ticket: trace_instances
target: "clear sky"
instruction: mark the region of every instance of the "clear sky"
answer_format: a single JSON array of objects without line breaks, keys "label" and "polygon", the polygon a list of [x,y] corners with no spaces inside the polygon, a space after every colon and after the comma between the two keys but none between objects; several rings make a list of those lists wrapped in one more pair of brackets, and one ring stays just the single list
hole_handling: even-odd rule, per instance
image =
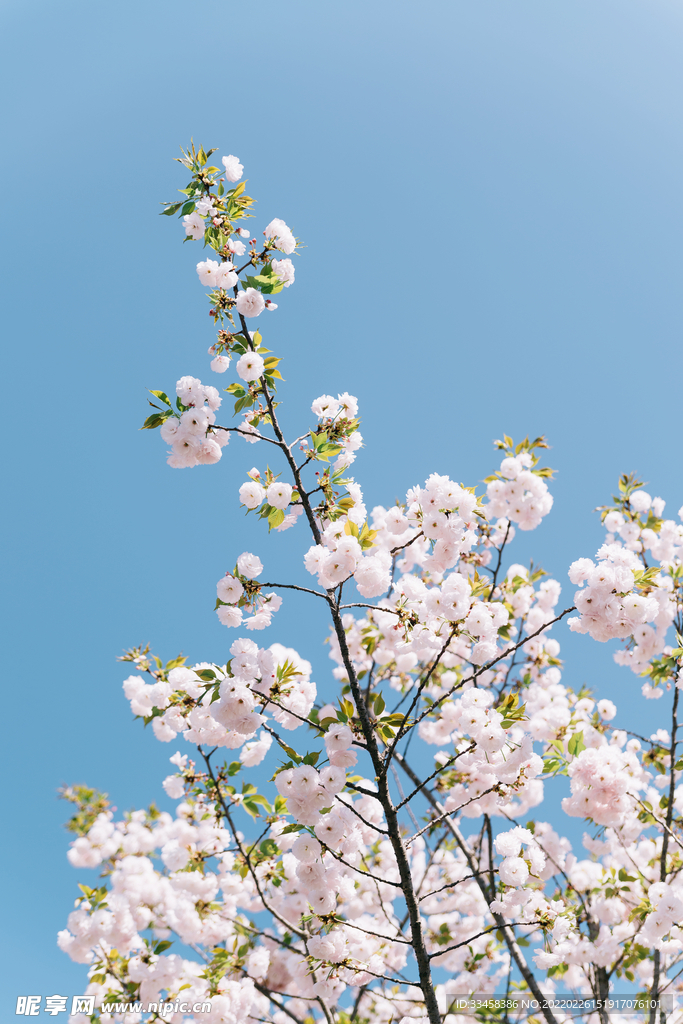
[{"label": "clear sky", "polygon": [[[244,2],[5,0],[0,5],[0,73],[3,79],[3,301],[5,405],[11,442],[4,448],[5,634],[3,999],[12,1015],[17,994],[80,993],[85,971],[59,952],[54,941],[87,874],[68,866],[59,784],[84,780],[107,791],[120,809],[157,801],[174,745],[161,745],[131,721],[115,659],[124,646],[147,641],[166,658],[182,650],[193,660],[225,660],[229,635],[213,615],[214,583],[244,548],[264,554],[275,575],[300,573],[300,537],[295,531],[267,540],[237,508],[236,491],[258,450],[233,441],[218,467],[170,471],[159,436],[137,430],[146,413],[146,387],[170,391],[182,373],[211,379],[206,351],[214,336],[194,269],[200,247],[181,244],[181,227],[156,213],[186,182],[172,158],[190,139],[241,157],[261,224],[282,216],[306,245],[277,313],[263,315],[267,345],[284,358],[283,416],[292,430],[305,431],[309,404],[319,393],[347,390],[360,398],[366,447],[354,466],[370,505],[390,502],[435,470],[472,485],[495,469],[494,437],[546,433],[553,447],[555,509],[538,530],[513,546],[515,561],[537,560],[561,580],[570,604],[566,567],[576,556],[593,556],[602,536],[594,508],[608,499],[620,471],[637,470],[674,513],[683,503],[680,453],[683,9],[675,0],[415,0]],[[638,678],[611,663],[612,648],[561,631],[567,683],[593,685],[650,730],[659,725],[657,704],[643,701]],[[304,606],[288,598],[266,637],[295,646],[312,661],[322,690],[331,683],[321,624],[307,623]]]}]

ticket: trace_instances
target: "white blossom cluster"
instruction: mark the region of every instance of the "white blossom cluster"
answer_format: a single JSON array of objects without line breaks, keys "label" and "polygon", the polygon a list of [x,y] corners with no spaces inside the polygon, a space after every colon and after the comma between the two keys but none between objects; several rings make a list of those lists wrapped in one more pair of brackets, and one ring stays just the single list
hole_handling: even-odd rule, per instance
[{"label": "white blossom cluster", "polygon": [[[588,558],[580,558],[569,567],[569,579],[580,587],[573,598],[580,615],[567,621],[571,629],[602,642],[616,638],[630,640],[627,647],[615,653],[615,660],[641,674],[652,658],[667,650],[667,634],[678,612],[673,578],[669,571],[680,565],[683,552],[683,524],[661,519],[665,503],[661,498],[652,499],[645,491],[637,490],[629,497],[629,504],[636,515],[628,519],[619,511],[609,511],[603,521],[608,533],[605,541],[596,554],[597,564]],[[652,567],[644,589],[638,592],[638,579],[646,570],[642,555],[646,552],[661,565]],[[645,682],[642,693],[651,698],[659,698],[664,692]],[[658,529],[643,525],[643,514],[653,514]],[[683,507],[679,512],[679,518],[683,518]]]},{"label": "white blossom cluster", "polygon": [[539,525],[543,517],[549,513],[552,507],[553,499],[544,480],[533,472],[531,455],[524,453],[504,458],[501,464],[498,478],[488,483],[487,490],[490,514],[497,517],[503,517],[518,524],[521,530],[531,530]]},{"label": "white blossom cluster", "polygon": [[[244,585],[240,578],[246,582],[256,579],[264,569],[259,558],[248,552],[244,552],[238,557],[236,569],[238,576],[228,573],[217,582],[216,589],[219,603],[216,612],[219,619],[226,626],[237,627],[243,624],[248,630],[262,630],[271,624],[273,615],[282,606],[282,598],[274,593],[263,594],[260,589],[249,596],[245,593]],[[254,613],[249,618],[243,619],[243,606]]]},{"label": "white blossom cluster", "polygon": [[222,449],[230,441],[227,431],[211,430],[216,418],[215,414],[222,400],[216,388],[209,385],[202,385],[200,380],[192,377],[182,377],[176,384],[176,393],[182,405],[187,407],[178,415],[170,415],[163,424],[160,431],[162,439],[172,446],[167,461],[172,468],[188,468],[216,463],[221,459]]},{"label": "white blossom cluster", "polygon": [[[168,680],[147,684],[139,674],[128,677],[123,684],[124,692],[134,714],[144,718],[152,717],[152,728],[157,739],[167,743],[181,733],[188,742],[234,749],[243,746],[268,719],[256,709],[265,700],[274,721],[287,730],[296,729],[308,716],[316,697],[316,684],[310,680],[311,666],[293,650],[277,644],[262,650],[250,639],[237,639],[230,647],[232,658],[226,667],[209,664],[173,668],[168,674]],[[243,762],[251,765],[260,763],[271,745],[271,737],[266,735],[250,745]],[[278,681],[278,670],[287,665],[292,667],[285,681]],[[198,672],[211,672],[211,684],[204,683]]]}]

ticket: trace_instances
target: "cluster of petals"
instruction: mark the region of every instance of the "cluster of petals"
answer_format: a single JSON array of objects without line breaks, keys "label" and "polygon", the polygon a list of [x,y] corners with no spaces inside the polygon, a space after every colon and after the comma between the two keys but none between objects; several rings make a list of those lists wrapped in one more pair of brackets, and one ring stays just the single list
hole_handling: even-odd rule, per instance
[{"label": "cluster of petals", "polygon": [[266,238],[275,240],[277,247],[287,255],[290,255],[296,248],[296,240],[291,230],[285,222],[278,218],[274,218],[267,226],[264,232]]},{"label": "cluster of petals", "polygon": [[527,453],[522,453],[515,456],[507,456],[502,460],[498,477],[487,485],[488,513],[490,517],[503,517],[518,524],[521,530],[531,530],[539,525],[543,517],[549,513],[552,507],[553,499],[543,478],[531,469],[532,457]]},{"label": "cluster of petals", "polygon": [[197,273],[202,284],[215,289],[223,289],[234,288],[238,282],[238,277],[233,264],[229,261],[218,262],[210,259],[197,263]]},{"label": "cluster of petals", "polygon": [[[316,696],[316,685],[311,680],[311,666],[292,649],[275,644],[264,650],[249,639],[237,639],[232,644],[229,672],[217,665],[202,663],[191,668],[179,667],[170,670],[167,681],[148,683],[139,674],[128,677],[122,685],[134,715],[152,719],[152,727],[157,740],[168,742],[181,733],[188,742],[236,749],[254,736],[268,716],[258,712],[258,706],[265,704],[269,715],[285,729],[293,730],[306,720]],[[250,747],[251,764],[260,762],[270,746],[271,738],[267,733],[260,737],[260,748]],[[203,669],[211,670],[218,690],[218,700],[214,691],[197,673]],[[278,680],[278,669],[288,663],[295,668],[284,683]]]},{"label": "cluster of petals", "polygon": [[646,778],[634,752],[622,751],[615,744],[583,749],[568,768],[571,786],[571,796],[562,800],[562,809],[570,816],[590,818],[600,825],[617,826],[623,824],[628,815],[632,815],[637,804],[632,797],[643,788]]},{"label": "cluster of petals", "polygon": [[[247,598],[240,576],[248,580],[254,580],[264,569],[259,557],[244,551],[237,559],[238,576],[228,573],[218,581],[216,587],[218,602],[216,613],[220,622],[224,625],[235,628],[243,625],[250,630],[262,630],[271,624],[273,614],[279,610],[282,604],[282,598],[274,593],[263,593],[260,589]],[[243,618],[243,608],[253,613],[247,618]]]},{"label": "cluster of petals", "polygon": [[173,415],[166,419],[160,430],[162,439],[172,446],[167,461],[172,468],[188,468],[216,463],[221,457],[223,447],[229,443],[229,432],[222,430],[211,430],[215,420],[215,413],[222,401],[216,389],[209,385],[202,385],[200,380],[192,377],[183,377],[177,382],[176,391],[181,403],[187,407],[179,416]]},{"label": "cluster of petals", "polygon": [[[660,613],[660,603],[655,597],[641,595],[634,591],[635,578],[633,573],[643,567],[637,555],[619,543],[602,545],[596,556],[597,565],[591,559],[581,558],[571,564],[568,574],[571,582],[580,586],[573,599],[580,615],[569,620],[570,628],[576,632],[589,634],[593,639],[603,642],[615,638],[628,638],[638,627],[654,621]],[[665,601],[669,595],[665,591]]]},{"label": "cluster of petals", "polygon": [[[354,421],[358,414],[358,399],[346,392],[335,397],[328,395],[323,395],[314,400],[310,409],[320,422],[319,429],[339,427],[346,421]],[[355,425],[353,429],[343,430],[335,443],[342,449],[333,462],[333,470],[337,472],[348,467],[355,461],[358,450],[362,447],[363,441],[362,435]]]}]

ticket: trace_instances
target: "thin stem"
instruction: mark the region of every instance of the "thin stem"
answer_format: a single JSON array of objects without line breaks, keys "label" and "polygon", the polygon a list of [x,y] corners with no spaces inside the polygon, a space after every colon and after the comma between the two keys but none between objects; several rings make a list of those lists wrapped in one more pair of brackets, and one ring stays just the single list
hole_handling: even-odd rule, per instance
[{"label": "thin stem", "polygon": [[410,801],[422,788],[439,774],[453,764],[459,757],[472,752],[476,747],[476,742],[473,741],[470,746],[457,753],[425,779],[422,783],[411,792],[409,796],[402,801],[402,803],[397,806],[397,810]]},{"label": "thin stem", "polygon": [[402,545],[391,549],[390,554],[393,556],[405,549],[414,543],[419,537],[423,536],[423,531],[418,531],[409,541]]},{"label": "thin stem", "polygon": [[419,701],[422,693],[440,662],[456,632],[456,626],[453,625],[444,644],[425,675],[418,685],[416,693],[408,709],[405,713],[396,735],[387,751],[385,762],[385,772],[399,742],[405,734],[406,730],[406,724]]},{"label": "thin stem", "polygon": [[501,565],[503,552],[507,542],[511,526],[510,520],[508,520],[505,536],[501,545],[498,549],[498,558],[496,566],[492,576],[491,586],[487,600],[490,601],[495,590],[498,575]]},{"label": "thin stem", "polygon": [[480,675],[511,655],[519,648],[571,612],[576,610],[576,606],[571,606],[554,618],[540,627],[533,633],[526,636],[515,645],[506,649],[501,655],[483,665],[471,675],[464,678],[444,694],[437,698],[427,711],[418,718],[413,725],[418,725],[421,720],[447,699],[467,682],[474,682]]},{"label": "thin stem", "polygon": [[265,582],[259,585],[263,588],[267,588],[290,589],[314,595],[323,599],[329,603],[329,598],[327,593],[320,592],[313,589],[291,584],[284,584],[269,582]]},{"label": "thin stem", "polygon": [[356,602],[342,605],[339,605],[340,610],[356,607],[370,609],[374,611],[389,612],[387,613],[400,615],[400,612],[395,609],[385,608],[375,605]]},{"label": "thin stem", "polygon": [[471,798],[463,804],[452,810],[444,813],[433,819],[422,829],[406,841],[406,846],[412,844],[416,839],[435,825],[442,821],[446,820],[451,815],[456,814],[471,803],[478,801],[483,797],[497,789],[497,784]]}]

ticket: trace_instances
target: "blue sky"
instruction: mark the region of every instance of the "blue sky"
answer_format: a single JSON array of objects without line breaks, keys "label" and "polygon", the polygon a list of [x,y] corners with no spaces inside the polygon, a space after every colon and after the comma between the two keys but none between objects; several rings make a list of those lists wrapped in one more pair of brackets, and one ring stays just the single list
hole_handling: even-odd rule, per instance
[{"label": "blue sky", "polygon": [[[125,673],[115,660],[123,647],[148,640],[162,655],[225,661],[228,634],[212,613],[215,581],[244,549],[260,551],[276,574],[301,572],[296,532],[267,540],[237,508],[236,490],[257,451],[233,442],[218,467],[171,471],[158,436],[139,432],[149,388],[171,389],[182,373],[210,379],[206,349],[214,337],[194,268],[200,249],[181,245],[181,231],[156,211],[185,181],[172,158],[190,138],[243,160],[261,225],[282,216],[307,245],[297,263],[297,280],[265,324],[267,345],[284,358],[283,418],[290,430],[306,430],[309,402],[321,392],[348,390],[360,399],[366,445],[355,466],[369,504],[388,503],[435,470],[472,485],[496,468],[493,437],[545,433],[553,446],[555,509],[538,530],[515,543],[514,560],[534,558],[560,579],[570,600],[566,567],[576,556],[593,555],[602,537],[594,507],[607,500],[621,471],[637,470],[674,513],[683,502],[680,453],[683,10],[670,0],[478,0],[258,3],[119,0],[116,5],[6,0],[0,5],[4,122],[1,168],[5,199],[3,259],[6,403],[12,444],[5,447],[5,727],[3,960],[11,983],[2,994],[13,1014],[16,994],[81,992],[84,974],[54,944],[85,873],[69,868],[57,786],[84,780],[107,791],[120,809],[157,801],[171,752],[134,724],[119,687]],[[640,698],[638,679],[611,663],[612,648],[561,632],[567,683],[593,685],[620,705],[620,725],[635,717],[655,729],[661,710]],[[297,647],[312,661],[321,687],[330,681],[322,624],[305,621],[303,605],[287,600],[268,637]]]}]

